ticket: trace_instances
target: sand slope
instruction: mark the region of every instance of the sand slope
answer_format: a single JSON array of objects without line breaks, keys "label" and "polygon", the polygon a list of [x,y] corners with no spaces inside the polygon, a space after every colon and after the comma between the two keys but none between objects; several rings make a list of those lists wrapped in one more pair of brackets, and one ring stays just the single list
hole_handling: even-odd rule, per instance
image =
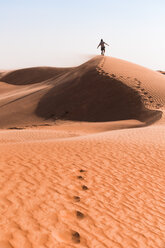
[{"label": "sand slope", "polygon": [[[112,58],[98,56],[92,60],[70,71],[65,71],[56,78],[52,78],[41,82],[19,85],[14,84],[0,83],[1,92],[0,97],[0,125],[5,128],[12,127],[29,127],[22,130],[0,130],[0,248],[29,248],[33,247],[46,248],[105,248],[165,248],[165,200],[165,138],[164,106],[165,102],[165,80],[164,75],[130,63]],[[65,110],[69,111],[65,115],[61,116]],[[60,117],[64,120],[53,121]],[[47,116],[48,111],[53,116]],[[39,124],[43,126],[33,127]]]},{"label": "sand slope", "polygon": [[[59,119],[67,120],[95,122],[124,120],[131,119],[135,119],[144,122],[150,123],[161,118],[161,111],[157,110],[163,106],[164,102],[163,96],[165,88],[164,76],[158,73],[128,62],[108,57],[104,58],[97,56],[86,63],[78,67],[65,69],[51,68],[32,68],[19,70],[8,73],[0,79],[4,83],[0,83],[0,87],[3,93],[6,87],[8,88],[7,94],[0,94],[0,128],[22,125],[28,125],[49,122]],[[157,94],[161,97],[158,99],[152,100]],[[104,71],[101,69],[104,63]],[[143,85],[147,86],[146,90]]]}]

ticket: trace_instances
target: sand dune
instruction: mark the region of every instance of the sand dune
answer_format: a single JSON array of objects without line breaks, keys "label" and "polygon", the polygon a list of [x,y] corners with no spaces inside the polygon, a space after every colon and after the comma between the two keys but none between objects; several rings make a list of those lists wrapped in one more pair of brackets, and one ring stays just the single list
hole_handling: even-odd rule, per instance
[{"label": "sand dune", "polygon": [[[67,120],[95,122],[110,121],[115,121],[133,119],[149,123],[161,118],[162,112],[158,110],[164,105],[163,93],[165,89],[164,76],[158,73],[136,65],[124,61],[106,57],[106,62],[99,56],[78,67],[65,69],[49,68],[32,68],[19,70],[8,73],[0,79],[4,83],[0,85],[3,92],[7,86],[8,92],[0,96],[0,127],[2,128],[20,125],[27,125],[45,123],[45,120],[49,122],[59,119]],[[154,99],[154,94],[160,94],[160,99]],[[101,63],[104,64],[104,72],[102,69]],[[17,88],[13,88],[13,85],[18,86]],[[146,85],[146,89],[143,87]]]},{"label": "sand dune", "polygon": [[1,153],[0,160],[0,248],[29,248],[33,247],[46,248],[77,248],[161,248],[165,247],[165,193],[165,160],[164,156],[165,148],[165,124],[164,120],[165,104],[165,80],[164,75],[125,61],[113,58],[99,56],[78,67],[66,69],[52,69],[40,68],[24,69],[8,73],[0,79],[0,146]]},{"label": "sand dune", "polygon": [[0,79],[2,81],[10,84],[19,85],[32,84],[42,82],[51,78],[58,76],[63,73],[69,71],[73,69],[71,68],[62,68],[44,67],[36,67],[32,68],[29,68],[21,69],[13,71],[7,72],[9,73],[2,74],[2,76]]},{"label": "sand dune", "polygon": [[157,71],[163,74],[165,74],[165,72],[163,71]]}]

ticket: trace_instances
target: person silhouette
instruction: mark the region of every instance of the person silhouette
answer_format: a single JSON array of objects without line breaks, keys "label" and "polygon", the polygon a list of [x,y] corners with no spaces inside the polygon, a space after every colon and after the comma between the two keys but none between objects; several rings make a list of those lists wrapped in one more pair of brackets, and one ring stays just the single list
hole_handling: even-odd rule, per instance
[{"label": "person silhouette", "polygon": [[105,45],[110,46],[108,44],[103,41],[103,40],[102,38],[97,48],[98,49],[100,45],[101,47],[101,55],[104,55],[105,53]]}]

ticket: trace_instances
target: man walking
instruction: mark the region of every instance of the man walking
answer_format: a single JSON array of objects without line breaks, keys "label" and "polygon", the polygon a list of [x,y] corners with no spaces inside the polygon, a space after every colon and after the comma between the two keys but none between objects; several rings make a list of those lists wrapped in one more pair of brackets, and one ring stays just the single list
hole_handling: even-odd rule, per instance
[{"label": "man walking", "polygon": [[100,45],[101,47],[101,55],[104,55],[105,51],[105,45],[110,46],[108,44],[103,41],[103,40],[102,38],[97,48],[98,49]]}]

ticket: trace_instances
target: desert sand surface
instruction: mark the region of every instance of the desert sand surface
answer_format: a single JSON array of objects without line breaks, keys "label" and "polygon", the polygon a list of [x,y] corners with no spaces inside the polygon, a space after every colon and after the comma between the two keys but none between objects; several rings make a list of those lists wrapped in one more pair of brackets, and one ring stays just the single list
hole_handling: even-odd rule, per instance
[{"label": "desert sand surface", "polygon": [[98,56],[82,65],[74,68],[31,68],[7,72],[0,77],[0,224],[0,248],[77,248],[165,248],[165,242],[165,101],[165,78],[163,74],[145,68],[116,58]]}]

